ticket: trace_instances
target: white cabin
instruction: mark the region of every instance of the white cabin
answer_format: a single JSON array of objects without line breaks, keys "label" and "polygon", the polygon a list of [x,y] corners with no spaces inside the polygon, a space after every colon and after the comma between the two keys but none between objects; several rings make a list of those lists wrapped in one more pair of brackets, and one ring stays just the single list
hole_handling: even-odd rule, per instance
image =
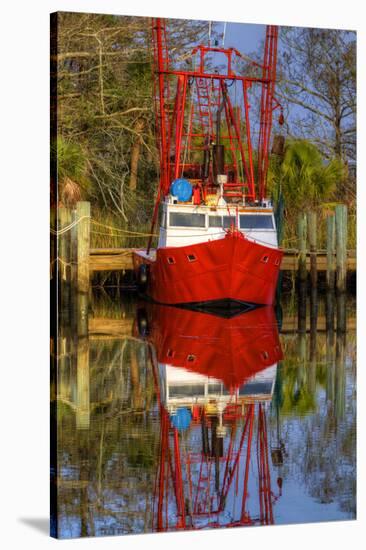
[{"label": "white cabin", "polygon": [[[178,408],[184,406],[204,405],[210,403],[219,402],[224,405],[229,402],[233,402],[233,395],[220,380],[216,379],[178,367],[174,367],[167,364],[159,363],[160,385],[160,389],[163,403],[167,410],[172,413]],[[277,362],[259,372],[250,378],[240,387],[236,391],[234,395],[239,401],[248,402],[266,402],[272,399],[275,384],[277,369]]]},{"label": "white cabin", "polygon": [[273,209],[270,202],[265,202],[265,206],[259,206],[251,207],[228,204],[221,198],[216,206],[202,205],[195,205],[190,202],[183,203],[177,201],[173,196],[168,195],[162,205],[162,212],[158,248],[173,247],[202,243],[221,238],[225,235],[225,231],[232,226],[238,227],[245,237],[258,243],[274,248],[278,248],[277,233]]}]

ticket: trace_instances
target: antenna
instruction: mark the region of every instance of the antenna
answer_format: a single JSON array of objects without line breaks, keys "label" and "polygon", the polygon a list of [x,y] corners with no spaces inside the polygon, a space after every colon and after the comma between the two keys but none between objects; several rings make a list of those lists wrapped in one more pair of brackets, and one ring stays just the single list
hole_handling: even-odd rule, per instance
[{"label": "antenna", "polygon": [[226,30],[227,23],[225,21],[224,26],[222,38],[222,47],[224,47],[225,40]]}]

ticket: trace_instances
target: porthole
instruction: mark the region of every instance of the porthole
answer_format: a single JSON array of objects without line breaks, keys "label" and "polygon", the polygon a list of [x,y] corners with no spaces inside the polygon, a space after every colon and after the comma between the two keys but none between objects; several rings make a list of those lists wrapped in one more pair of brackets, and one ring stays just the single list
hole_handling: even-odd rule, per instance
[{"label": "porthole", "polygon": [[196,360],[196,356],[192,354],[189,354],[187,357],[187,362],[194,362]]},{"label": "porthole", "polygon": [[276,258],[274,264],[277,266],[281,265],[280,264],[280,259],[278,258]]},{"label": "porthole", "polygon": [[189,254],[188,253],[187,258],[189,262],[193,262],[197,260],[197,256],[196,258],[195,254]]},{"label": "porthole", "polygon": [[174,357],[174,350],[170,349],[168,349],[167,352],[166,356],[170,358]]},{"label": "porthole", "polygon": [[269,256],[268,255],[264,255],[261,259],[261,262],[266,263],[268,263],[269,259]]},{"label": "porthole", "polygon": [[175,258],[170,256],[168,257],[167,258],[167,262],[170,264],[175,264],[176,262],[175,263]]},{"label": "porthole", "polygon": [[269,358],[269,355],[267,351],[263,351],[261,354],[263,359],[266,360]]}]

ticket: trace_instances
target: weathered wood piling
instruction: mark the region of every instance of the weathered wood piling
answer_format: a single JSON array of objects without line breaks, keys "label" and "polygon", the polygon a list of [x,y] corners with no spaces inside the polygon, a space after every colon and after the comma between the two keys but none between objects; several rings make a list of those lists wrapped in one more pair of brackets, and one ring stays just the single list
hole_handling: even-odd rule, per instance
[{"label": "weathered wood piling", "polygon": [[317,268],[317,216],[316,212],[312,211],[307,214],[308,223],[307,224],[309,241],[310,255],[310,279],[312,288],[317,288],[317,275],[318,277]]},{"label": "weathered wood piling", "polygon": [[327,268],[326,279],[327,287],[328,291],[333,291],[335,284],[335,217],[333,214],[327,216],[327,253]]},{"label": "weathered wood piling", "polygon": [[77,232],[77,285],[78,305],[77,309],[78,321],[78,336],[86,336],[88,332],[88,314],[89,294],[90,282],[89,261],[90,239],[90,202],[78,202],[76,210]]},{"label": "weathered wood piling", "polygon": [[331,290],[327,290],[326,297],[325,309],[326,325],[326,330],[329,331],[333,332],[334,330],[334,301],[335,297],[333,292]]},{"label": "weathered wood piling", "polygon": [[[297,222],[297,243],[298,249],[297,272],[299,284],[308,280],[308,271],[309,273],[310,288],[317,288],[318,284],[318,276],[319,268],[326,271],[326,286],[328,290],[334,291],[335,285],[338,292],[345,292],[347,283],[347,269],[356,269],[356,264],[355,257],[348,258],[347,245],[347,205],[336,205],[335,214],[329,214],[326,218],[326,251],[319,251],[318,246],[318,239],[319,225],[316,212],[312,211],[299,214]],[[286,256],[281,268],[285,269],[287,268]],[[325,261],[325,266],[322,256],[323,254]],[[321,261],[319,266],[319,256]]]},{"label": "weathered wood piling", "polygon": [[71,261],[71,247],[68,232],[64,230],[71,224],[71,211],[66,208],[59,208],[58,213],[58,221],[57,226],[59,231],[65,231],[58,237],[57,244],[57,252],[59,276],[60,282],[58,288],[59,294],[60,314],[65,315],[70,307],[71,291],[70,285]]},{"label": "weathered wood piling", "polygon": [[90,382],[89,359],[89,341],[88,337],[82,336],[77,339],[77,368],[76,401],[76,429],[88,429],[90,425]]},{"label": "weathered wood piling", "polygon": [[346,289],[347,267],[347,205],[337,205],[335,211],[336,239],[336,259],[337,281],[337,288],[338,292],[344,292]]},{"label": "weathered wood piling", "polygon": [[51,218],[53,222],[51,226],[51,280],[57,282],[57,312],[64,318],[68,316],[70,322],[79,336],[87,336],[88,328],[88,309],[90,286],[90,202],[78,202],[75,209],[60,207],[55,211],[51,212]]},{"label": "weathered wood piling", "polygon": [[300,282],[306,282],[307,278],[306,257],[307,230],[307,218],[305,213],[301,213],[298,217],[297,224],[298,251],[298,278]]}]

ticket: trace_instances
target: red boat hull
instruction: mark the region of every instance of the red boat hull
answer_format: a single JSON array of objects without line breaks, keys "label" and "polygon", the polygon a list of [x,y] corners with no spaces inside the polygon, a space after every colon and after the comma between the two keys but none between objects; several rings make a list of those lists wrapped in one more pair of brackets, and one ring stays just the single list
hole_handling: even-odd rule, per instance
[{"label": "red boat hull", "polygon": [[280,361],[283,357],[279,338],[276,318],[272,307],[261,307],[229,319],[205,313],[191,311],[187,309],[150,304],[147,309],[148,338],[154,346],[158,362],[181,368],[220,380],[229,388],[237,388],[249,378]]},{"label": "red boat hull", "polygon": [[265,246],[246,239],[242,235],[229,233],[225,238],[192,245],[177,247],[157,248],[155,261],[150,260],[135,251],[134,258],[134,266],[137,276],[142,264],[148,264],[148,274],[145,292],[156,302],[164,304],[199,304],[208,302],[233,301],[262,305],[270,305],[274,303],[275,293],[282,256],[282,251]]}]

